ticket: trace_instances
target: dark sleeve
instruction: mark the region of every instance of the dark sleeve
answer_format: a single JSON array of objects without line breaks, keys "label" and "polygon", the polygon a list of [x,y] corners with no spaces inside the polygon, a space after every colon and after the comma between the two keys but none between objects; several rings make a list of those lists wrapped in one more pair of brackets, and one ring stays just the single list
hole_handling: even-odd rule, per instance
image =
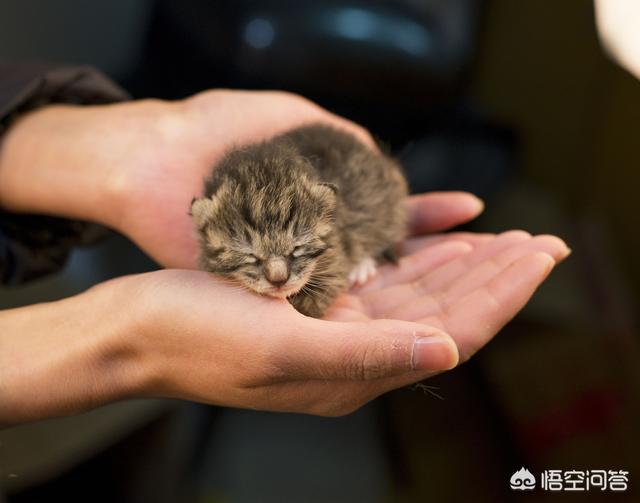
[{"label": "dark sleeve", "polygon": [[[25,112],[52,103],[93,104],[103,104],[125,100],[129,98],[126,92],[92,67],[66,66],[37,63],[0,62],[0,138],[16,117]],[[107,234],[107,230],[94,224],[47,216],[11,214],[0,210],[0,284],[15,285],[56,271],[63,267],[72,248],[77,245],[94,242]]]}]

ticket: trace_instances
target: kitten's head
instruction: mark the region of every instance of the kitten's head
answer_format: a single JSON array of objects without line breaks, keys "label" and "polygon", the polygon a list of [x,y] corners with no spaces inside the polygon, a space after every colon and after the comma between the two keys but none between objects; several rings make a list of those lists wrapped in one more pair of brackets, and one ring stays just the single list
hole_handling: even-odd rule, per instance
[{"label": "kitten's head", "polygon": [[320,183],[301,177],[293,183],[289,180],[246,180],[230,179],[220,184],[214,196],[194,199],[191,211],[201,239],[201,268],[234,279],[249,289],[258,293],[280,298],[286,298],[296,293],[305,285],[323,255],[327,252],[334,229],[334,213],[336,205],[336,187],[330,184]]}]

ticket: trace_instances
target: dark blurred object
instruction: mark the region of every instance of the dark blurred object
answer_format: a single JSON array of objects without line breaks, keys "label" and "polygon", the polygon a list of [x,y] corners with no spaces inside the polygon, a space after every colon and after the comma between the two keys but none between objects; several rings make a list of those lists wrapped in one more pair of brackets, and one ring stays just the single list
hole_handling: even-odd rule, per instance
[{"label": "dark blurred object", "polygon": [[193,471],[189,462],[193,451],[197,446],[194,435],[197,431],[197,416],[198,406],[184,402],[164,405],[164,412],[155,419],[144,421],[123,437],[103,447],[99,453],[85,459],[71,470],[61,473],[56,477],[41,483],[35,483],[15,493],[10,490],[7,503],[37,503],[48,501],[107,503],[117,502],[136,503],[167,503],[195,501],[193,494]]},{"label": "dark blurred object", "polygon": [[143,69],[132,81],[133,91],[142,94],[152,93],[161,97],[178,98],[209,87],[274,88],[298,92],[374,128],[376,132],[393,132],[391,128],[377,127],[388,122],[402,128],[407,121],[423,122],[431,111],[457,99],[474,54],[480,0],[448,0],[348,1],[300,2],[293,0],[267,0],[259,2],[245,0],[212,2],[200,0],[181,3],[159,0],[154,14]]},{"label": "dark blurred object", "polygon": [[410,186],[414,193],[449,190],[464,190],[475,194],[484,199],[489,199],[508,177],[516,164],[519,144],[517,136],[512,129],[495,123],[489,122],[484,118],[474,115],[471,111],[465,110],[461,113],[453,114],[445,121],[427,132],[420,139],[410,142],[398,155],[405,169]]},{"label": "dark blurred object", "polygon": [[[178,63],[192,73],[201,68],[201,58],[205,57],[209,68],[217,67],[223,71],[214,78],[246,79],[255,85],[256,80],[286,87],[299,86],[314,88],[327,95],[365,97],[378,101],[383,94],[391,97],[395,106],[399,100],[412,104],[440,102],[443,93],[449,94],[474,55],[478,0],[398,0],[393,2],[377,0],[332,0],[320,2],[301,2],[294,0],[243,0],[210,2],[201,0],[180,3],[161,0],[157,3],[148,52],[164,56],[156,61],[159,70]],[[165,86],[179,92],[186,79],[176,74]],[[413,91],[397,95],[389,95],[389,85]],[[436,94],[426,93],[429,88]]]},{"label": "dark blurred object", "polygon": [[478,0],[398,0],[298,2],[293,0],[237,1],[208,2],[201,0],[180,3],[161,0],[156,5],[145,55],[145,63],[127,85],[135,94],[165,98],[180,98],[207,88],[221,87],[258,89],[271,88],[293,91],[313,99],[323,106],[365,125],[393,151],[403,150],[402,158],[414,193],[432,190],[469,190],[486,199],[498,188],[514,167],[517,142],[512,131],[485,118],[464,101],[467,79],[476,53],[478,28],[482,2]]}]

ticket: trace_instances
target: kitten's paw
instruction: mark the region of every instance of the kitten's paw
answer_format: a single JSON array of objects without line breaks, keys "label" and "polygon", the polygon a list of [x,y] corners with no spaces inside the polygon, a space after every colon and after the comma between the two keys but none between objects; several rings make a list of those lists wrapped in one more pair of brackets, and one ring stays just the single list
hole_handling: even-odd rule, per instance
[{"label": "kitten's paw", "polygon": [[368,280],[376,275],[376,263],[374,259],[370,258],[366,258],[359,263],[349,274],[349,281],[352,286],[357,285],[361,285],[365,284]]}]

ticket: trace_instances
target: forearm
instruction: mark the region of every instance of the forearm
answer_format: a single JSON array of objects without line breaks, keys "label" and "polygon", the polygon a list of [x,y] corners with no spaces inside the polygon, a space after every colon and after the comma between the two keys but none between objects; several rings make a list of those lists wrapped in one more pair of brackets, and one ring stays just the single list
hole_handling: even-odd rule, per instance
[{"label": "forearm", "polygon": [[139,395],[145,386],[148,374],[135,332],[134,316],[116,306],[126,306],[127,302],[114,298],[117,294],[112,287],[104,285],[68,299],[0,312],[0,426],[81,412],[111,401]]}]

